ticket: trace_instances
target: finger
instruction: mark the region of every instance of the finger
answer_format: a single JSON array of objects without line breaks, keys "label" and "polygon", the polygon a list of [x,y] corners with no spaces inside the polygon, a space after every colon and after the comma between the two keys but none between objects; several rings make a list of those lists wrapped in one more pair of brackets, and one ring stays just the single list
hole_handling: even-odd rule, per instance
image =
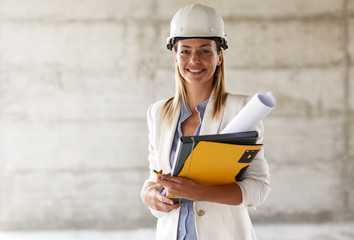
[{"label": "finger", "polygon": [[159,211],[169,212],[182,206],[182,203],[179,203],[171,205],[163,204],[159,206],[160,210]]},{"label": "finger", "polygon": [[157,183],[163,186],[164,187],[168,187],[166,186],[170,187],[172,183],[173,184],[175,183],[172,181],[167,180],[169,179],[164,178],[160,177],[162,178],[157,178],[156,183]]},{"label": "finger", "polygon": [[169,205],[174,205],[174,203],[171,199],[167,198],[164,198],[162,202]]},{"label": "finger", "polygon": [[174,204],[173,200],[167,197],[163,196],[162,197],[160,201],[166,204],[170,205],[174,205]]},{"label": "finger", "polygon": [[173,200],[172,200],[165,196],[160,193],[157,193],[156,195],[156,199],[161,202],[165,204],[172,205],[174,204]]},{"label": "finger", "polygon": [[164,188],[165,187],[157,183],[155,186],[156,191],[160,193],[161,193]]},{"label": "finger", "polygon": [[169,207],[167,207],[169,211],[171,211],[178,208],[182,206],[182,203],[176,203],[178,204],[170,205],[166,205]]},{"label": "finger", "polygon": [[167,189],[180,189],[181,184],[173,181],[163,180],[165,179],[159,179],[158,178],[157,183],[163,186],[167,191],[168,192],[170,191]]},{"label": "finger", "polygon": [[159,210],[157,211],[169,212],[174,209],[178,208],[182,206],[182,203],[175,203],[170,199],[167,198],[167,201],[168,203],[162,201],[156,200],[157,201],[155,205],[154,209]]},{"label": "finger", "polygon": [[162,174],[161,179],[163,180],[172,182],[181,184],[181,178],[179,177],[174,177],[168,174]]}]

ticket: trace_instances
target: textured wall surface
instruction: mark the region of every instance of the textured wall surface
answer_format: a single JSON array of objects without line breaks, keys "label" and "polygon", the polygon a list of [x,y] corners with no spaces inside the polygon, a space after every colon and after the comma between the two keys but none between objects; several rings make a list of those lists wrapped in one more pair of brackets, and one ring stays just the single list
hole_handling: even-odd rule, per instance
[{"label": "textured wall surface", "polygon": [[[78,1],[60,0],[0,0],[0,229],[62,229],[83,228],[116,229],[154,226],[155,221],[139,198],[142,183],[148,175],[146,109],[154,101],[172,96],[174,87],[174,67],[172,55],[165,47],[165,40],[169,33],[169,22],[178,9],[193,2],[184,0],[130,0],[82,0]],[[260,1],[238,0],[198,1],[215,7],[224,18],[230,47],[225,53],[228,91],[252,95],[258,91],[272,91],[278,100],[278,106],[265,120],[265,149],[271,172],[272,190],[267,202],[250,213],[254,222],[300,222],[341,221],[354,220],[354,0],[268,0]]]}]

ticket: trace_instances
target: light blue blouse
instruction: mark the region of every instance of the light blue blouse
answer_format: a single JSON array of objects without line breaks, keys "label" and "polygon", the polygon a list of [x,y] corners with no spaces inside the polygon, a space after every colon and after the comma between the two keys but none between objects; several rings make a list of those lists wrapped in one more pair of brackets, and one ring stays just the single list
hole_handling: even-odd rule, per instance
[{"label": "light blue blouse", "polygon": [[[193,208],[193,202],[184,202],[180,210],[180,216],[179,220],[178,229],[177,240],[197,240],[197,236],[195,226],[195,214]],[[183,122],[187,120],[191,115],[191,111],[189,105],[187,110],[182,103],[181,106],[181,110],[172,146],[170,156],[170,163],[172,168],[175,157],[176,151],[180,137],[184,136],[183,135],[181,126]],[[206,107],[208,103],[209,99],[208,99],[196,106],[196,109],[198,113],[200,122],[195,132],[195,136],[199,135],[201,126],[203,119]]]}]

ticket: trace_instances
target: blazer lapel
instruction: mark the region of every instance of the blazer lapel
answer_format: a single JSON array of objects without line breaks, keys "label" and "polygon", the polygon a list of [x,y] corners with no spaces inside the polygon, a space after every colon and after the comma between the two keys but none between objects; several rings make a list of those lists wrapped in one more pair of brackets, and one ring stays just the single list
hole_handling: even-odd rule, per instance
[{"label": "blazer lapel", "polygon": [[[168,126],[165,124],[161,125],[162,129],[161,132],[166,134],[162,134],[160,140],[160,145],[159,143],[160,148],[159,161],[161,168],[162,170],[163,168],[164,173],[168,173],[171,172],[170,159],[170,154],[174,137],[180,113],[180,111],[178,110],[175,114],[173,118],[173,120],[170,126]],[[180,104],[178,104],[177,109],[181,109],[180,108]]]},{"label": "blazer lapel", "polygon": [[214,91],[213,91],[210,97],[210,99],[207,105],[204,116],[203,121],[201,126],[200,135],[216,134],[220,132],[221,131],[220,126],[224,110],[224,108],[222,109],[220,114],[215,118],[212,118],[213,111],[215,99]]},{"label": "blazer lapel", "polygon": [[[161,126],[162,128],[161,132],[166,133],[161,135],[160,141],[159,162],[161,168],[165,173],[171,172],[171,168],[169,159],[170,157],[170,153],[177,125],[178,119],[179,119],[180,111],[177,111],[174,116],[171,126],[164,124]],[[219,133],[221,131],[220,127],[222,118],[224,112],[224,108],[222,109],[220,114],[216,118],[212,118],[214,102],[215,102],[214,92],[211,93],[210,99],[207,105],[203,119],[202,125],[201,126],[200,135],[215,134]],[[177,108],[180,109],[180,102]]]}]

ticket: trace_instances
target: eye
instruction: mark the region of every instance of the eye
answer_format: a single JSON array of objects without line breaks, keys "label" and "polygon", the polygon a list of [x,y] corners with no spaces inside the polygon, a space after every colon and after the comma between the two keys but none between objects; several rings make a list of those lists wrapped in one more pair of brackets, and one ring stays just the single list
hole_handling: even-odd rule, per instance
[{"label": "eye", "polygon": [[210,53],[210,51],[206,49],[202,50],[201,51],[202,54],[206,54]]},{"label": "eye", "polygon": [[189,54],[189,51],[187,50],[181,50],[181,54]]}]

